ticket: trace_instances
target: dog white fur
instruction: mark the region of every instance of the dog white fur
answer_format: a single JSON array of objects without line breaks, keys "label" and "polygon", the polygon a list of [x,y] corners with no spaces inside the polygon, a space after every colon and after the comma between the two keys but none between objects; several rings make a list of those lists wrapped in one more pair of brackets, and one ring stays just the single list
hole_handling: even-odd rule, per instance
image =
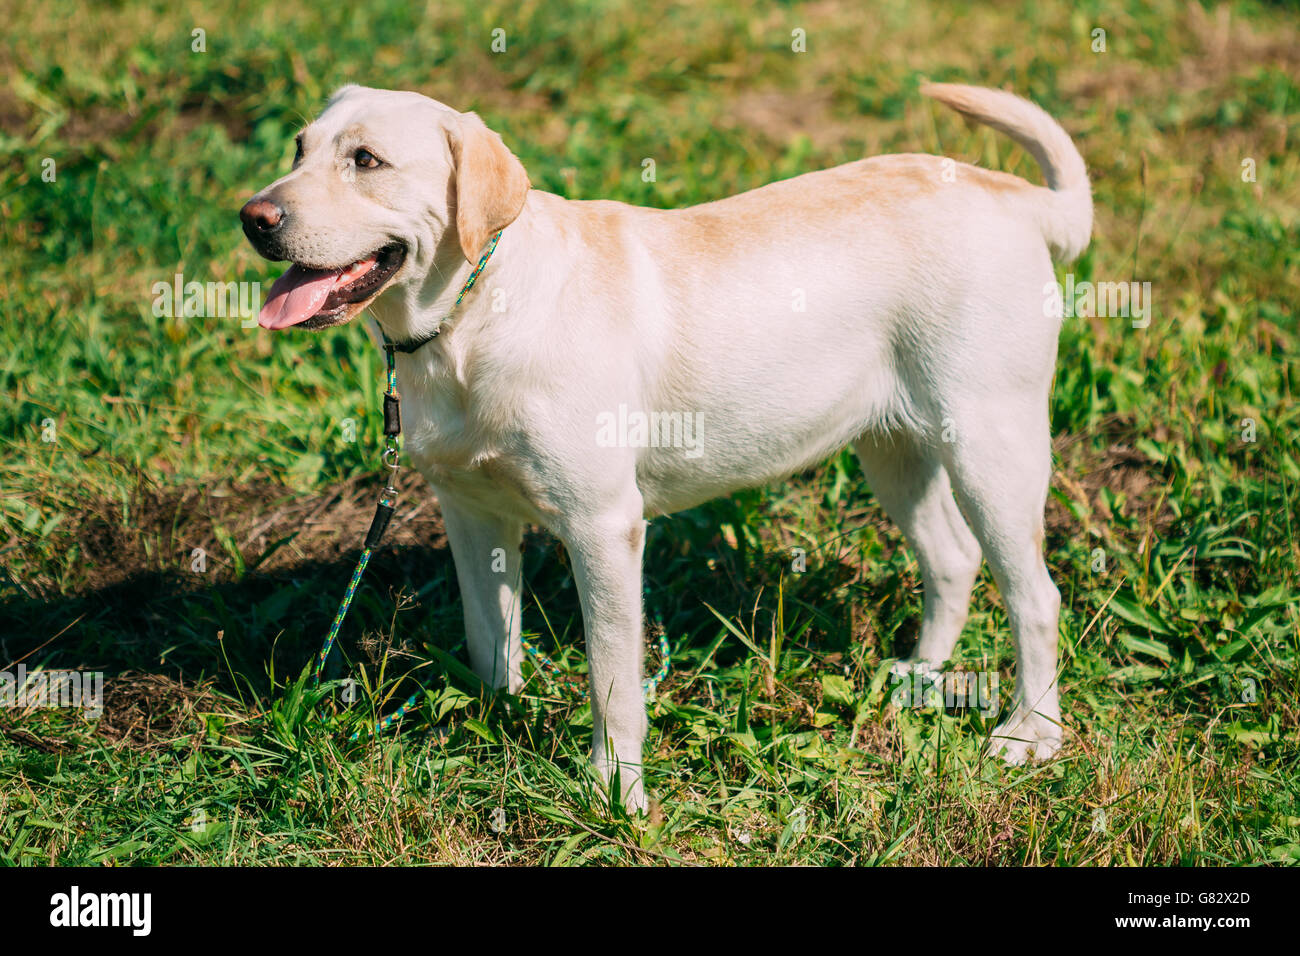
[{"label": "dog white fur", "polygon": [[[1020,142],[1042,166],[1049,187],[929,155],[884,155],[801,176],[696,207],[665,211],[606,201],[573,201],[531,188],[520,162],[480,120],[413,93],[344,87],[305,131],[295,170],[258,194],[286,211],[274,257],[335,270],[399,241],[407,258],[379,296],[346,312],[343,321],[368,306],[388,337],[407,341],[442,326],[440,338],[397,361],[407,453],[436,491],[455,559],[472,667],[493,686],[520,690],[520,541],[525,524],[544,525],[565,543],[579,588],[590,666],[594,762],[607,779],[620,766],[625,805],[643,809],[642,560],[645,519],[792,474],[852,442],[871,488],[916,552],[926,589],[920,639],[909,664],[930,666],[949,657],[962,629],[981,556],[988,559],[1008,612],[1018,657],[1014,708],[992,741],[1013,762],[1053,755],[1062,742],[1056,677],[1059,597],[1044,564],[1042,520],[1051,469],[1048,406],[1060,320],[1052,262],[1073,260],[1089,242],[1093,207],[1084,162],[1063,129],[1040,108],[1009,93],[943,83],[922,92]],[[658,442],[598,442],[599,423],[622,407],[632,412],[693,414],[700,427],[695,453]],[[455,298],[490,238],[505,230],[478,284],[455,310]],[[380,160],[378,169],[357,169],[358,148]]]}]

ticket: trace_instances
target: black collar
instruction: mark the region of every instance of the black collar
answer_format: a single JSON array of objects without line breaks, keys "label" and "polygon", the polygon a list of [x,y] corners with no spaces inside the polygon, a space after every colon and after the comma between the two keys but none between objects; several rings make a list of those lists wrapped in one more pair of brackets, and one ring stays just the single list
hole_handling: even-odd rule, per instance
[{"label": "black collar", "polygon": [[441,329],[440,327],[423,336],[399,342],[395,342],[389,339],[387,335],[383,335],[385,346],[406,354],[413,353],[439,336]]},{"label": "black collar", "polygon": [[[498,231],[492,238],[487,250],[480,259],[460,291],[453,309],[460,304],[467,293],[472,289],[498,244],[503,231]],[[385,346],[407,354],[413,353],[436,338],[440,334],[442,322],[434,330],[424,336],[404,341],[399,343],[393,342],[384,334]]]}]

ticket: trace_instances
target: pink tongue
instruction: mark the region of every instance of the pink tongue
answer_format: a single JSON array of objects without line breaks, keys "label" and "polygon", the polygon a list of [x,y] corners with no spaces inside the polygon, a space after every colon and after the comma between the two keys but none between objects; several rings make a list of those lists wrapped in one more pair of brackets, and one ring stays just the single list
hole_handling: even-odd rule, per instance
[{"label": "pink tongue", "polygon": [[260,311],[259,324],[264,328],[275,330],[289,327],[305,321],[317,313],[335,288],[345,285],[366,274],[375,263],[375,259],[366,259],[344,269],[325,271],[309,270],[294,264],[272,285],[267,300]]}]

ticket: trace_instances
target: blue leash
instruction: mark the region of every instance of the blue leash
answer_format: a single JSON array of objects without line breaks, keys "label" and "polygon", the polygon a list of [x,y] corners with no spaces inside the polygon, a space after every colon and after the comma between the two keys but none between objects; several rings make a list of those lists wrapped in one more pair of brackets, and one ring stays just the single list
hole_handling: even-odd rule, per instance
[{"label": "blue leash", "polygon": [[[339,607],[317,658],[313,679],[313,686],[319,686],[324,668],[372,553],[378,545],[392,517],[397,499],[396,478],[399,450],[396,437],[400,434],[400,407],[396,387],[394,345],[385,338],[387,381],[384,397],[384,428],[387,444],[382,460],[390,470],[388,482],[382,492],[359,558]],[[417,702],[424,691],[414,692],[397,710],[378,721],[370,731],[373,736],[381,733],[407,713]],[[349,738],[352,742],[358,739],[362,731],[358,730]]]}]

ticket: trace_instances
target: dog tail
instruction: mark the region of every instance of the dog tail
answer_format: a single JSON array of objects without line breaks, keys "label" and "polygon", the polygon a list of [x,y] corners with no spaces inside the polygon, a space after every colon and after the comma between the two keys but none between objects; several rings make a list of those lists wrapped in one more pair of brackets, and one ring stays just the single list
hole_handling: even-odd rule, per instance
[{"label": "dog tail", "polygon": [[1068,134],[1050,115],[1037,105],[1008,92],[957,84],[932,83],[922,86],[921,92],[972,119],[1008,135],[1028,151],[1038,163],[1053,194],[1050,202],[1043,207],[1040,221],[1046,241],[1056,260],[1067,263],[1077,258],[1089,244],[1093,214],[1090,185],[1084,161]]}]

